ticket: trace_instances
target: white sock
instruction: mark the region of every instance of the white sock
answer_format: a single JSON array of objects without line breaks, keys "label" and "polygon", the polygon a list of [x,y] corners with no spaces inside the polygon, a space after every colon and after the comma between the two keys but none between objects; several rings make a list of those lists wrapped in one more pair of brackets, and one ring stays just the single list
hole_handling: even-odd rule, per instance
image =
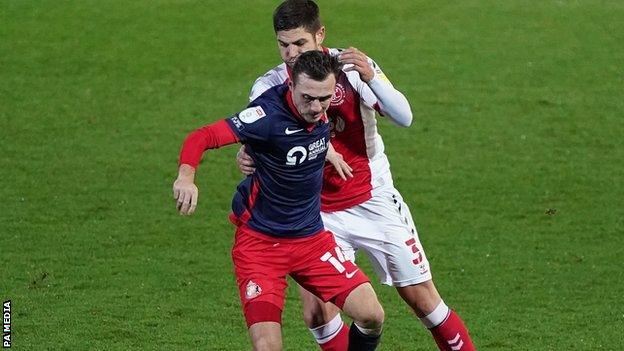
[{"label": "white sock", "polygon": [[355,323],[353,323],[353,324],[362,334],[372,336],[377,336],[381,335],[382,327],[375,329],[367,329],[360,326]]},{"label": "white sock", "polygon": [[318,344],[323,344],[328,342],[336,336],[342,328],[344,323],[341,318],[340,314],[338,314],[329,322],[321,326],[309,329],[314,336]]},{"label": "white sock", "polygon": [[420,318],[421,321],[427,329],[431,329],[443,323],[446,319],[449,314],[450,310],[448,306],[442,300],[435,309],[431,313],[424,317]]}]

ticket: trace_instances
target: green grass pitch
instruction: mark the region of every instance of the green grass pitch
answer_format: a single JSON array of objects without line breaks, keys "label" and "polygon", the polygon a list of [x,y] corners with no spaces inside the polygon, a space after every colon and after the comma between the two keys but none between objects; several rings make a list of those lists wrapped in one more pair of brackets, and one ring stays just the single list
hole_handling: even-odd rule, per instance
[{"label": "green grass pitch", "polygon": [[[177,215],[171,195],[180,144],[188,131],[242,109],[254,78],[280,62],[269,17],[278,1],[126,1],[2,0],[0,10],[0,298],[12,300],[12,343],[17,350],[244,350],[250,348],[235,287],[230,252],[234,230],[227,220],[231,196],[241,176],[234,165],[235,146],[206,154],[199,171],[200,202],[197,214],[188,218]],[[410,206],[443,297],[465,320],[480,350],[620,350],[624,348],[624,95],[624,2],[591,0],[339,1],[319,0],[330,47],[357,46],[375,59],[411,103],[416,123],[404,130],[380,121],[396,184]],[[435,350],[432,339],[392,289],[374,284],[388,317],[380,350]],[[300,317],[300,304],[292,283],[288,292],[283,328],[285,350],[313,350],[315,346]],[[372,275],[363,256],[359,262]]]}]

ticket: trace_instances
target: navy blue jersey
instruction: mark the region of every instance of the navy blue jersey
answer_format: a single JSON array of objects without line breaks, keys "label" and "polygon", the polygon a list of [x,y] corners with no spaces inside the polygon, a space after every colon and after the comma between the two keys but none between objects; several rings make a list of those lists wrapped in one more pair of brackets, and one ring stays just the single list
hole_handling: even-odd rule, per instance
[{"label": "navy blue jersey", "polygon": [[292,238],[310,236],[324,229],[320,214],[320,196],[324,164],[329,140],[329,125],[325,119],[311,125],[296,115],[294,107],[287,97],[288,89],[287,85],[280,85],[268,90],[249,104],[247,109],[226,120],[241,142],[246,145],[246,151],[255,162],[256,171],[239,184],[232,203],[233,213],[239,220],[255,230],[272,236]]}]

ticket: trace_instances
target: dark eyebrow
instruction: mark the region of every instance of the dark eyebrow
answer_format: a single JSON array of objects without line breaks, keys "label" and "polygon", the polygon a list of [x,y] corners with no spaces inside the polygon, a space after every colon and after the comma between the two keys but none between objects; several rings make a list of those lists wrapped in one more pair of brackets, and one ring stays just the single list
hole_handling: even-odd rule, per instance
[{"label": "dark eyebrow", "polygon": [[291,44],[293,44],[297,46],[300,46],[306,43],[307,43],[307,39],[303,38],[301,38],[291,43],[288,43],[279,39],[278,40],[279,44],[283,46],[287,46]]},{"label": "dark eyebrow", "polygon": [[308,42],[307,41],[307,40],[303,38],[301,39],[300,39],[292,43],[298,46],[300,46]]},{"label": "dark eyebrow", "polygon": [[318,96],[318,97],[307,95],[309,94],[303,94],[305,99],[312,101],[314,100],[325,101],[329,99],[333,96],[333,94],[324,96]]}]

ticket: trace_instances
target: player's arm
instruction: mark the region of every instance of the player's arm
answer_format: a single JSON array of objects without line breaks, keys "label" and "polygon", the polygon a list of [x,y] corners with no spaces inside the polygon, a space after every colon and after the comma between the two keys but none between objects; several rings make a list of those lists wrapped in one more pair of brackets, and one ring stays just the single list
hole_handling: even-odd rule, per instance
[{"label": "player's arm", "polygon": [[178,176],[173,185],[173,196],[176,203],[177,210],[183,215],[189,215],[193,213],[197,205],[198,193],[198,189],[194,182],[195,174],[195,168],[187,164],[181,164],[179,167]]},{"label": "player's arm", "polygon": [[[255,164],[252,158],[247,153],[245,149],[245,145],[242,145],[237,153],[236,158],[236,163],[239,169],[243,174],[247,176],[253,174],[255,171]],[[255,81],[255,82],[251,89],[249,96],[249,101],[252,102],[261,95],[267,90],[272,87],[262,80],[262,76]]]},{"label": "player's arm", "polygon": [[[248,97],[250,102],[252,102],[269,89],[273,86],[271,80],[269,80],[272,71],[269,71],[264,75],[258,78],[254,83],[251,89]],[[236,163],[239,169],[243,174],[247,176],[253,174],[255,171],[255,164],[252,158],[247,153],[245,149],[245,145],[242,145],[237,153],[236,158]]]},{"label": "player's arm", "polygon": [[240,140],[225,120],[221,120],[212,124],[205,126],[194,131],[188,135],[183,144],[180,154],[178,176],[173,185],[173,196],[176,201],[178,211],[183,215],[189,215],[193,213],[197,205],[198,195],[198,189],[194,182],[196,169],[205,150],[216,148],[238,142]]},{"label": "player's arm", "polygon": [[[237,153],[236,158],[236,162],[239,169],[245,176],[252,175],[255,171],[255,164],[253,160],[245,150],[245,145],[242,145]],[[250,92],[249,97],[249,101],[252,102],[265,92],[272,87],[262,79],[264,76],[257,79],[253,85]]]},{"label": "player's arm", "polygon": [[254,101],[256,99],[261,95],[267,90],[271,88],[272,86],[264,80],[260,79],[263,77],[259,77],[254,83],[251,89],[248,97],[250,102]]},{"label": "player's arm", "polygon": [[255,171],[255,164],[251,156],[246,152],[245,145],[242,145],[237,153],[236,158],[236,162],[239,169],[243,174],[247,176],[253,174]]},{"label": "player's arm", "polygon": [[[266,91],[274,86],[270,76],[273,70],[268,72],[264,75],[258,78],[254,83],[251,89],[248,97],[250,102],[253,102],[255,100]],[[237,153],[236,158],[236,163],[239,169],[243,174],[247,176],[253,174],[255,171],[255,164],[253,160],[245,150],[245,145],[242,145]]]},{"label": "player's arm", "polygon": [[352,168],[347,164],[342,155],[335,150],[333,146],[330,141],[328,151],[326,155],[326,162],[330,162],[334,167],[339,175],[343,180],[347,180],[347,177],[352,178],[353,176],[352,172]]},{"label": "player's arm", "polygon": [[[350,47],[340,53],[340,61],[346,65],[353,65],[345,67],[345,71],[358,71],[360,78],[368,86],[378,101],[380,113],[388,118],[396,124],[403,127],[407,127],[411,125],[413,117],[409,103],[403,94],[394,88],[378,66],[363,53],[356,48]],[[360,94],[365,98],[365,94]]]}]

